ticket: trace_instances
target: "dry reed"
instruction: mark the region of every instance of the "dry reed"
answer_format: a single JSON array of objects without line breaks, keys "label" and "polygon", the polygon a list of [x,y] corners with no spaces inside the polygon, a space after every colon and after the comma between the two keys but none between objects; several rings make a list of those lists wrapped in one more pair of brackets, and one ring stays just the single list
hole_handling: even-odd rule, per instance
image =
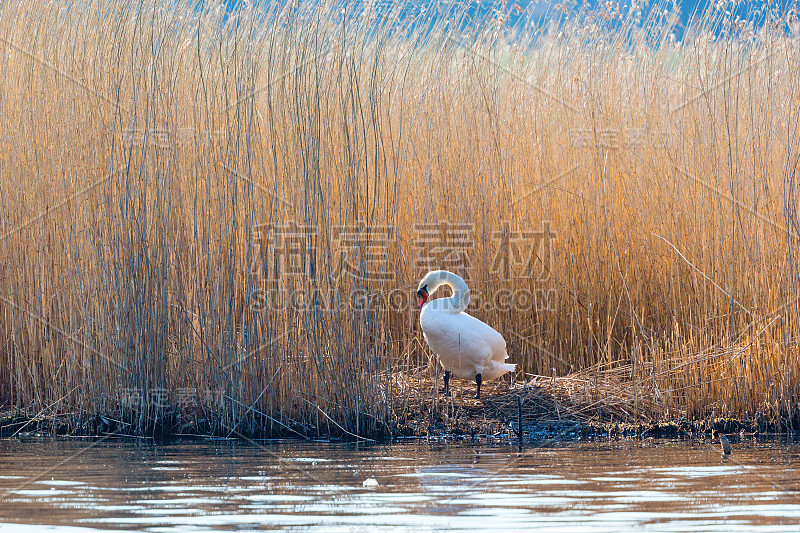
[{"label": "dry reed", "polygon": [[447,267],[467,275],[476,298],[470,311],[502,331],[521,374],[579,373],[569,394],[617,393],[628,415],[664,417],[797,412],[798,259],[797,188],[800,53],[793,14],[760,8],[739,18],[713,6],[680,32],[677,14],[658,1],[649,10],[608,2],[594,10],[566,14],[550,8],[434,6],[422,14],[404,3],[395,7],[325,3],[243,4],[232,11],[215,2],[25,1],[0,3],[0,234],[5,252],[0,264],[0,389],[5,404],[36,414],[71,413],[77,426],[101,413],[123,431],[147,435],[172,427],[220,434],[387,435],[398,404],[392,376],[428,364],[412,296],[418,279],[428,267]]}]

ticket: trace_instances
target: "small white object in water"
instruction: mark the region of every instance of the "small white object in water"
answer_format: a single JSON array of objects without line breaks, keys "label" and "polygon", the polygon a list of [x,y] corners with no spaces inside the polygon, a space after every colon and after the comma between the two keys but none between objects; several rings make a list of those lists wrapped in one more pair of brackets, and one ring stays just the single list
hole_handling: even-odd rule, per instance
[{"label": "small white object in water", "polygon": [[362,484],[365,487],[375,487],[379,485],[378,481],[376,479],[372,478],[367,478],[369,479],[364,480]]}]

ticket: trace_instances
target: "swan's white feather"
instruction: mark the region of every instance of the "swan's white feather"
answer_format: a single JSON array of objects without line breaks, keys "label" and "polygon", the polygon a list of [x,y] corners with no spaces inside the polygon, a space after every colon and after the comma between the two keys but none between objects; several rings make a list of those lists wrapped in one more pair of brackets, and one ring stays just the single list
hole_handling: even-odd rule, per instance
[{"label": "swan's white feather", "polygon": [[454,306],[454,302],[463,302],[463,308],[468,303],[469,295],[464,282],[454,274],[444,271],[428,273],[421,286],[428,281],[435,289],[442,284],[447,284],[454,288],[454,296],[447,298],[434,300],[424,305],[421,312],[420,321],[424,337],[432,350],[439,358],[440,363],[445,370],[450,370],[455,377],[466,379],[474,379],[480,373],[483,380],[491,380],[515,369],[516,365],[503,363],[508,357],[505,340],[501,334],[487,324],[459,309],[462,305]]},{"label": "swan's white feather", "polygon": [[477,374],[481,374],[483,380],[491,380],[515,369],[516,365],[503,363],[507,358],[506,343],[502,335],[485,323],[466,313],[451,314],[429,305],[423,308],[420,320],[424,337],[430,347],[438,356],[443,368],[451,371],[455,377],[466,379],[474,379]]}]

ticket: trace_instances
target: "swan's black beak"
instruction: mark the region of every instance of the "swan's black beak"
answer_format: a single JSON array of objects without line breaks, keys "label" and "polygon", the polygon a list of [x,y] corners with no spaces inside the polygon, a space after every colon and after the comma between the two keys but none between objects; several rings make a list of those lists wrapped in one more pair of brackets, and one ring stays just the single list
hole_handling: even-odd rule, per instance
[{"label": "swan's black beak", "polygon": [[420,309],[425,304],[428,298],[428,295],[427,284],[417,291],[417,296],[420,300]]}]

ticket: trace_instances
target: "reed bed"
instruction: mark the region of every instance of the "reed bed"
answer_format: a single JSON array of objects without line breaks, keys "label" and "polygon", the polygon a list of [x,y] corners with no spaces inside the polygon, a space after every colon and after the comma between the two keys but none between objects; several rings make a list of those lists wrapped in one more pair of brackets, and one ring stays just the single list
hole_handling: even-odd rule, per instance
[{"label": "reed bed", "polygon": [[581,425],[591,433],[598,433],[616,423],[626,424],[631,427],[649,428],[658,421],[652,391],[645,388],[634,397],[628,368],[622,366],[611,369],[589,369],[566,376],[529,376],[525,381],[511,381],[507,379],[487,383],[482,391],[482,400],[474,399],[474,385],[454,387],[450,399],[441,395],[442,380],[427,370],[419,370],[409,374],[401,372],[394,376],[396,403],[394,424],[401,433],[413,436],[425,436],[441,434],[486,434],[507,433],[509,423],[517,429],[520,419],[524,429],[540,430],[548,427],[560,430],[575,430],[577,425]]},{"label": "reed bed", "polygon": [[25,1],[0,3],[0,236],[0,392],[3,404],[41,417],[66,413],[76,429],[102,414],[120,431],[149,436],[172,428],[223,435],[370,436],[390,434],[400,404],[394,378],[432,365],[418,326],[414,289],[425,270],[444,267],[465,276],[474,294],[470,311],[503,333],[519,375],[574,376],[560,391],[590,410],[604,390],[603,405],[627,416],[698,417],[716,414],[795,416],[798,402],[798,128],[800,101],[800,30],[793,6],[755,7],[718,3],[683,26],[672,3],[604,3],[595,9],[566,9],[560,4],[434,4],[423,10],[410,4],[285,3],[225,6],[221,2]]}]

